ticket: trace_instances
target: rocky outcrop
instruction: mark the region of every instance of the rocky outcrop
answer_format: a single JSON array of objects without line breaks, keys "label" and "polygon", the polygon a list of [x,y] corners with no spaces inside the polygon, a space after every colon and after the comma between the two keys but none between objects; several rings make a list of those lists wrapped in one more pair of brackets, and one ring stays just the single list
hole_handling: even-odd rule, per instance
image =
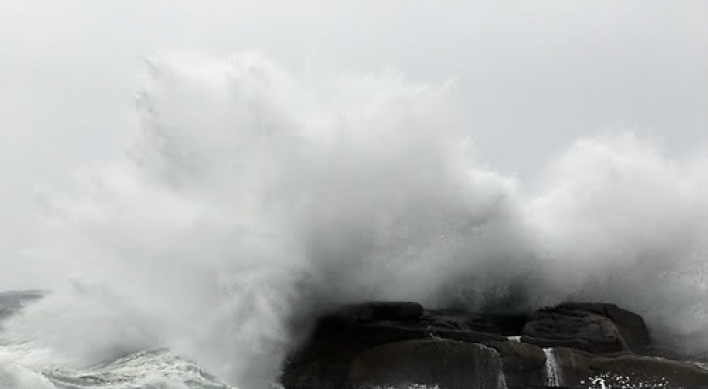
[{"label": "rocky outcrop", "polygon": [[633,312],[620,308],[616,304],[596,303],[565,303],[558,306],[558,308],[579,311],[585,311],[594,313],[605,317],[613,321],[619,330],[622,337],[626,344],[631,348],[642,346],[649,345],[651,341],[649,332],[645,322],[641,316]]},{"label": "rocky outcrop", "polygon": [[468,343],[446,340],[417,340],[388,344],[364,351],[353,360],[350,369],[350,385],[355,388],[408,387],[419,385],[430,387],[436,386],[453,389],[483,388],[496,389],[505,385],[500,357],[495,349],[476,343]]},{"label": "rocky outcrop", "polygon": [[284,388],[291,389],[406,387],[416,385],[437,386],[442,389],[544,387],[549,385],[573,387],[632,386],[658,387],[675,386],[691,387],[708,386],[708,371],[690,363],[641,355],[637,352],[650,344],[649,332],[641,316],[612,304],[592,303],[566,303],[537,310],[528,314],[486,315],[455,309],[427,310],[417,303],[374,302],[343,306],[322,316],[318,321],[308,341],[288,357],[282,377]]},{"label": "rocky outcrop", "polygon": [[525,342],[536,344],[542,347],[569,347],[593,353],[606,353],[626,351],[639,346],[644,346],[650,343],[648,330],[641,316],[620,308],[613,304],[587,303],[566,303],[555,307],[541,309],[535,312],[529,319],[522,332]]}]

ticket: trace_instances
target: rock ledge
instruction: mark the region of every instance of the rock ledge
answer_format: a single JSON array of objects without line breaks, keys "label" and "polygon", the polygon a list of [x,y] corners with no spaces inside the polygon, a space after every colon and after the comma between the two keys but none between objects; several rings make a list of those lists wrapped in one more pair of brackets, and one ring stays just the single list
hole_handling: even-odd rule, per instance
[{"label": "rock ledge", "polygon": [[527,315],[486,315],[455,309],[425,309],[415,302],[368,302],[343,306],[320,316],[308,341],[286,360],[281,380],[285,389],[343,389],[384,387],[437,386],[441,389],[559,387],[590,388],[613,387],[708,387],[708,371],[694,363],[644,355],[639,352],[652,344],[649,332],[641,316],[612,304],[600,303],[564,303],[554,307],[545,307]]}]

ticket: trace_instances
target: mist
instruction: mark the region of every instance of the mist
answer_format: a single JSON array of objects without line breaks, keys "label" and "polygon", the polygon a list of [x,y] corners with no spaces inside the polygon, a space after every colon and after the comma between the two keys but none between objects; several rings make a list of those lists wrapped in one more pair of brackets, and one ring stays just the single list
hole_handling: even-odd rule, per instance
[{"label": "mist", "polygon": [[[136,101],[138,121],[124,154],[85,173],[72,191],[45,194],[46,212],[38,248],[24,255],[41,269],[68,275],[54,285],[55,292],[8,323],[9,332],[48,349],[55,363],[86,365],[140,350],[167,347],[193,358],[229,382],[250,386],[274,379],[281,359],[298,336],[291,327],[333,304],[371,299],[420,301],[430,306],[462,305],[471,309],[516,310],[574,299],[613,301],[638,311],[677,339],[703,332],[704,286],[707,217],[705,153],[681,159],[667,157],[659,146],[631,134],[580,139],[550,165],[538,192],[530,196],[519,189],[519,180],[489,169],[478,162],[451,84],[417,84],[394,72],[326,80],[319,84],[304,82],[258,54],[244,54],[221,60],[190,56],[152,58],[146,63],[144,83]],[[655,309],[658,300],[672,309]]]},{"label": "mist", "polygon": [[[419,301],[430,307],[461,306],[477,310],[523,310],[572,299],[610,301],[641,313],[665,340],[696,352],[707,351],[705,284],[708,226],[708,123],[707,28],[705,4],[686,2],[684,7],[600,2],[576,7],[567,5],[432,7],[420,3],[355,7],[311,3],[299,10],[283,3],[275,15],[260,4],[194,6],[126,2],[111,9],[78,3],[67,6],[8,5],[1,28],[27,38],[20,42],[1,35],[0,44],[11,53],[3,64],[1,178],[2,285],[4,289],[37,288],[53,292],[6,323],[6,335],[36,347],[25,365],[89,366],[136,351],[168,348],[195,361],[225,381],[248,389],[272,382],[283,359],[317,312],[336,304],[373,299]],[[38,18],[28,25],[20,15]]]}]

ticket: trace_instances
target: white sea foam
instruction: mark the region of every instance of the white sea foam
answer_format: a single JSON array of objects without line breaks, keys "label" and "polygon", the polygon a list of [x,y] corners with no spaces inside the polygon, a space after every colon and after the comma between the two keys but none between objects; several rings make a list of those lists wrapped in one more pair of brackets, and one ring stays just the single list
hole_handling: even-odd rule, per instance
[{"label": "white sea foam", "polygon": [[41,243],[24,254],[56,274],[55,292],[6,324],[13,339],[28,339],[50,351],[56,365],[86,366],[139,350],[166,347],[192,359],[226,381],[249,389],[274,380],[286,349],[305,331],[306,318],[322,306],[361,299],[412,299],[431,305],[465,304],[472,308],[535,306],[571,298],[612,301],[639,312],[675,338],[689,335],[697,347],[708,348],[704,274],[708,249],[708,159],[704,155],[679,161],[663,155],[659,146],[625,133],[616,137],[581,139],[560,156],[533,190],[520,191],[517,180],[481,166],[477,160],[455,100],[453,84],[434,85],[409,82],[396,72],[305,82],[256,55],[247,54],[221,61],[197,58],[158,58],[148,62],[145,83],[137,98],[139,125],[124,154],[104,166],[95,167],[68,193],[47,193]]}]

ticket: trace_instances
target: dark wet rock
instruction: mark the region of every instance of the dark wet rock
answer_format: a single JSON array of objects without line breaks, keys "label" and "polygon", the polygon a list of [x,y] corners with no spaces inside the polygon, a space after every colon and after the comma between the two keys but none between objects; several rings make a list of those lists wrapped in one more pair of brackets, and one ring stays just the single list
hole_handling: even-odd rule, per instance
[{"label": "dark wet rock", "polygon": [[567,303],[540,309],[528,315],[481,314],[458,309],[426,310],[418,303],[373,302],[347,305],[322,315],[316,323],[308,341],[290,355],[284,367],[282,382],[286,389],[347,389],[383,386],[437,385],[440,389],[494,387],[500,383],[499,373],[503,373],[508,388],[543,387],[548,384],[547,370],[550,357],[561,378],[561,384],[570,387],[600,387],[600,379],[617,386],[626,381],[635,386],[652,385],[695,387],[708,386],[708,372],[690,363],[657,358],[639,354],[642,350],[651,349],[649,332],[641,316],[611,304],[593,303]]},{"label": "dark wet rock", "polygon": [[493,349],[477,343],[468,343],[446,340],[418,340],[388,344],[364,351],[352,363],[350,373],[352,388],[409,387],[416,385],[424,385],[428,387],[438,386],[442,388],[457,389],[482,388],[497,389],[502,385],[503,379],[501,362],[497,352]]},{"label": "dark wet rock", "polygon": [[708,371],[686,362],[667,360],[635,355],[626,354],[612,357],[596,356],[591,358],[589,367],[591,377],[603,376],[607,386],[618,386],[622,384],[626,386],[644,386],[696,387],[708,385]]},{"label": "dark wet rock", "polygon": [[578,309],[574,306],[560,305],[556,307],[540,309],[534,313],[524,327],[522,334],[524,342],[535,344],[541,347],[568,347],[582,350],[593,353],[605,353],[625,351],[629,350],[619,328],[612,319],[585,309]]},{"label": "dark wet rock", "polygon": [[385,344],[410,340],[430,338],[430,331],[419,323],[423,313],[423,307],[416,303],[371,302],[362,304],[349,304],[324,314],[318,320],[308,341],[288,358],[281,380],[285,388],[349,388],[349,366],[354,358],[364,350]]},{"label": "dark wet rock", "polygon": [[528,315],[512,314],[493,314],[485,315],[458,309],[431,309],[424,312],[423,319],[429,326],[441,329],[446,328],[458,330],[469,330],[482,333],[510,336],[520,334],[524,326],[528,319]]},{"label": "dark wet rock", "polygon": [[298,363],[287,364],[281,377],[281,384],[286,388],[313,389],[338,388],[350,388],[349,373],[349,367],[355,355],[350,355],[342,354],[344,355],[324,356],[318,359],[310,360]]},{"label": "dark wet rock", "polygon": [[601,387],[600,380],[608,387],[623,387],[627,388],[644,387],[700,387],[708,385],[708,371],[688,362],[671,360],[626,353],[599,355],[568,348],[559,348],[554,350],[556,360],[563,385],[573,387]]},{"label": "dark wet rock", "polygon": [[359,325],[375,321],[381,321],[410,322],[419,320],[422,317],[424,310],[421,304],[412,302],[370,302],[362,304],[347,304],[327,314],[322,319],[337,322],[342,325]]},{"label": "dark wet rock", "polygon": [[507,385],[513,387],[543,386],[546,382],[545,371],[546,356],[541,348],[531,344],[513,341],[492,341],[484,343],[495,349],[498,353],[502,362]]},{"label": "dark wet rock", "polygon": [[631,349],[633,349],[651,344],[650,334],[643,318],[639,315],[633,312],[620,308],[616,304],[598,303],[563,303],[556,308],[561,309],[565,309],[591,312],[606,317],[614,322],[627,346]]}]

